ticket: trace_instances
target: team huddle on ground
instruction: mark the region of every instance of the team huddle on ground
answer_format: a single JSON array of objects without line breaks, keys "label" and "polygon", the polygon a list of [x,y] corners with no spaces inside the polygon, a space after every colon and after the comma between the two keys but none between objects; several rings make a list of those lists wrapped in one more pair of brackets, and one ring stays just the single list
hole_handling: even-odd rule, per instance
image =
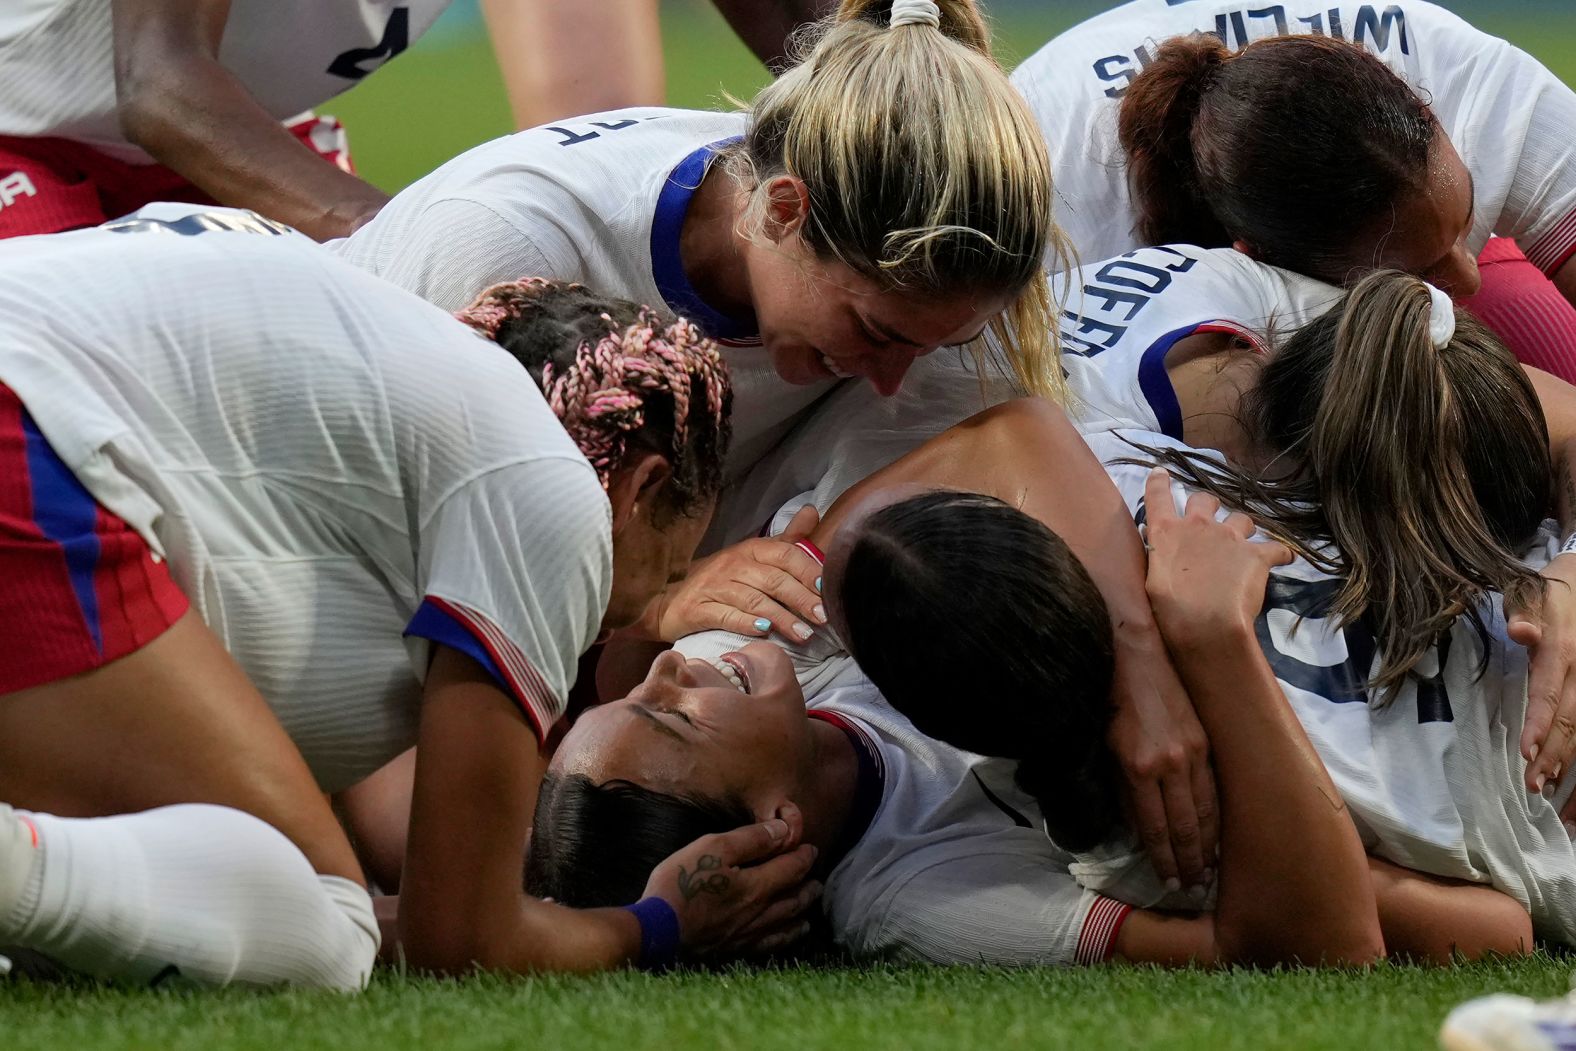
[{"label": "team huddle on ground", "polygon": [[1054,38],[1008,77],[973,0],[845,0],[833,9],[733,0],[724,12],[769,10],[796,34],[749,38],[779,75],[737,113],[634,106],[556,120],[474,147],[388,199],[353,175],[342,130],[313,109],[404,49],[446,5],[233,3],[196,21],[123,0],[36,0],[0,20],[0,631],[0,951],[101,978],[362,988],[379,957],[428,971],[577,971],[834,948],[853,957],[1010,965],[1439,962],[1576,942],[1576,690],[1576,443],[1576,94],[1529,56],[1433,4],[1131,0]]}]

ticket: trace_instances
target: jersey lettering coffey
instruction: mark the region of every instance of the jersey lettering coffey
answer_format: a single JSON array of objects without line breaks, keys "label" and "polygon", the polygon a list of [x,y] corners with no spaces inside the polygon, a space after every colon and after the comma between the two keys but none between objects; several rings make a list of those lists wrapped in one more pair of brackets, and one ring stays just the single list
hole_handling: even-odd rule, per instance
[{"label": "jersey lettering coffey", "polygon": [[[427,30],[452,0],[231,0],[218,59],[270,115],[283,120],[339,95],[408,47]],[[152,158],[124,138],[117,116],[110,0],[9,0],[0,11],[0,135],[64,138],[88,144],[123,161],[148,164]]]},{"label": "jersey lettering coffey", "polygon": [[1123,426],[1162,433],[1180,441],[1184,434],[1181,410],[1166,368],[1167,353],[1182,339],[1200,332],[1223,331],[1241,335],[1262,350],[1270,334],[1292,332],[1337,304],[1343,292],[1316,280],[1258,263],[1233,249],[1208,249],[1179,245],[1138,250],[1055,277],[1057,300],[1064,304],[1061,325],[1063,361],[1073,398],[1068,406],[1085,432]]},{"label": "jersey lettering coffey", "polygon": [[334,259],[305,238],[239,212],[189,215],[157,210],[98,229],[13,240],[0,245],[0,381],[17,392],[60,457],[100,503],[132,525],[167,562],[176,581],[276,712],[326,791],[346,787],[414,743],[421,689],[433,641],[467,652],[492,674],[542,735],[561,714],[579,657],[599,629],[611,583],[610,510],[598,481],[525,372],[507,353],[428,304]]},{"label": "jersey lettering coffey", "polygon": [[[1011,79],[1030,102],[1049,145],[1057,177],[1058,219],[1083,258],[1109,258],[1138,246],[1124,160],[1116,135],[1118,102],[1129,82],[1150,62],[1158,42],[1195,31],[1214,33],[1234,48],[1267,36],[1297,33],[1334,35],[1366,46],[1427,100],[1474,177],[1476,213],[1469,243],[1475,256],[1492,234],[1515,238],[1531,260],[1547,274],[1557,270],[1576,249],[1576,146],[1568,130],[1576,124],[1576,94],[1532,57],[1500,39],[1481,32],[1451,12],[1423,0],[1359,3],[1343,0],[1132,0],[1059,35],[1018,67]],[[1306,207],[1317,212],[1322,202],[1309,199]]]},{"label": "jersey lettering coffey", "polygon": [[[1525,650],[1507,640],[1500,598],[1492,595],[1479,609],[1490,632],[1486,663],[1479,639],[1463,619],[1430,653],[1411,682],[1386,706],[1366,686],[1376,659],[1375,637],[1361,623],[1338,631],[1326,617],[1338,582],[1300,560],[1272,572],[1256,630],[1260,643],[1294,711],[1342,795],[1369,852],[1406,867],[1446,877],[1490,884],[1527,906],[1539,937],[1576,945],[1576,852],[1557,812],[1576,780],[1568,775],[1553,800],[1525,792],[1519,738],[1526,711],[1527,665]],[[1139,906],[1187,906],[1168,899],[1143,854],[1124,842],[1080,858],[1073,868],[1084,884]],[[1120,431],[1094,435],[1090,441],[1137,520],[1142,520],[1147,468],[1114,462],[1136,454]],[[1541,569],[1557,548],[1557,540],[1547,533],[1527,553],[1528,565]],[[1126,432],[1126,437],[1150,445],[1180,445],[1154,433]],[[1173,488],[1179,510],[1186,495],[1180,483]]]},{"label": "jersey lettering coffey", "polygon": [[753,318],[731,318],[709,307],[690,286],[680,259],[679,237],[689,204],[720,147],[745,133],[747,115],[653,108],[637,108],[592,115],[516,133],[473,148],[402,191],[366,226],[329,246],[345,259],[446,309],[460,309],[488,286],[530,275],[581,283],[603,294],[669,309],[690,319],[721,344],[734,382],[733,439],[727,480],[736,479],[784,434],[795,418],[836,384],[789,385],[778,378],[758,340]]}]

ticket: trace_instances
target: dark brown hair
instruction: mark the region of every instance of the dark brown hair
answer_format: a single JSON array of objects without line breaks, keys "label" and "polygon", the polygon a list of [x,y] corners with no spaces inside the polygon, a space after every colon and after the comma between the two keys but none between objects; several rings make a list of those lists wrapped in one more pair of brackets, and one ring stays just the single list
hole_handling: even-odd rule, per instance
[{"label": "dark brown hair", "polygon": [[1489,591],[1522,596],[1541,582],[1514,554],[1533,537],[1552,504],[1552,467],[1547,426],[1535,391],[1522,367],[1489,330],[1469,314],[1458,310],[1454,338],[1437,350],[1430,335],[1431,297],[1423,280],[1393,271],[1378,271],[1360,280],[1339,306],[1286,339],[1270,355],[1256,388],[1243,396],[1244,428],[1278,458],[1260,478],[1189,450],[1144,449],[1186,484],[1215,494],[1227,506],[1250,515],[1316,565],[1344,579],[1330,612],[1342,626],[1364,617],[1374,628],[1382,663],[1374,684],[1388,694],[1401,684],[1433,644],[1463,615],[1484,635],[1478,604]]},{"label": "dark brown hair", "polygon": [[835,623],[853,657],[886,699],[926,734],[971,752],[1017,760],[1016,783],[1039,801],[1048,834],[1066,850],[1087,850],[1105,839],[1120,820],[1118,772],[1106,738],[1112,715],[1110,695],[1114,668],[1112,629],[1103,599],[1084,568],[1064,542],[1040,522],[1001,501],[980,494],[938,491],[913,497],[875,511],[863,520],[834,579],[829,599]]},{"label": "dark brown hair", "polygon": [[1358,45],[1325,36],[1286,36],[1257,41],[1234,54],[1215,36],[1204,34],[1167,40],[1122,98],[1118,135],[1126,155],[1139,235],[1145,244],[1189,243],[1205,247],[1228,247],[1241,239],[1259,260],[1340,284],[1374,261],[1373,245],[1388,227],[1396,202],[1424,185],[1438,124],[1424,100],[1377,58]]}]

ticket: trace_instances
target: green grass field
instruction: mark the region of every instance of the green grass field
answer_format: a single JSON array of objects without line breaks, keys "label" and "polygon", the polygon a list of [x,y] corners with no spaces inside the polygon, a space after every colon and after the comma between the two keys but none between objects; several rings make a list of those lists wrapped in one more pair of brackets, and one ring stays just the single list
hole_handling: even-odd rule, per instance
[{"label": "green grass field", "polygon": [[[1448,1008],[1469,997],[1503,989],[1546,998],[1567,991],[1575,961],[1542,956],[1522,963],[1473,965],[1438,972],[1388,967],[1365,973],[1173,973],[1118,967],[1080,971],[1024,971],[910,969],[740,970],[718,974],[639,975],[450,983],[382,976],[359,998],[291,993],[145,991],[0,983],[0,1047],[15,1051],[37,1048],[306,1051],[310,1049],[397,1051],[608,1048],[623,1051],[844,1048],[854,1051],[971,1047],[986,1049],[1066,1048],[1075,1051],[1153,1047],[1170,1051],[1290,1048],[1346,1050],[1429,1048]],[[390,191],[469,146],[511,129],[490,48],[484,39],[452,38],[420,47],[328,108],[346,120],[363,173]],[[670,99],[677,106],[721,106],[723,89],[746,99],[766,76],[709,9],[674,1],[665,5]],[[1576,16],[1537,20],[1511,14],[1479,21],[1528,48],[1568,80],[1576,80]],[[998,25],[1002,56],[1013,63],[1095,4],[1087,0],[1036,16],[1018,15]]]},{"label": "green grass field", "polygon": [[582,979],[476,980],[462,983],[380,978],[365,995],[147,992],[19,986],[0,995],[0,1035],[9,1051],[37,1049],[211,1051],[254,1049],[301,1051],[467,1051],[616,1049],[620,1051],[804,1051],[822,1048],[875,1051],[1059,1049],[1099,1051],[1152,1047],[1176,1051],[1260,1051],[1267,1048],[1404,1051],[1432,1047],[1439,1023],[1452,1005],[1496,989],[1546,996],[1566,991],[1571,962],[1542,957],[1519,965],[1484,964],[1430,972],[1388,967],[1366,973],[1307,972],[1214,974],[1123,968],[1071,971],[996,971],[965,968],[762,970],[659,976],[621,974]]}]

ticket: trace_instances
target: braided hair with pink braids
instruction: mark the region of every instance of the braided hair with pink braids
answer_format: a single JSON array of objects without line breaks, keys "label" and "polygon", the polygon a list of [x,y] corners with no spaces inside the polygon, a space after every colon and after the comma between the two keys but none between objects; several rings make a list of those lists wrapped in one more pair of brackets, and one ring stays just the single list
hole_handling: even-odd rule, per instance
[{"label": "braided hair with pink braids", "polygon": [[528,278],[491,287],[455,316],[507,350],[531,373],[558,418],[596,471],[605,488],[631,448],[655,451],[667,460],[672,474],[665,491],[672,512],[692,516],[706,506],[720,489],[723,461],[730,438],[731,385],[727,369],[715,344],[684,319],[626,301],[595,295],[581,285]]}]

